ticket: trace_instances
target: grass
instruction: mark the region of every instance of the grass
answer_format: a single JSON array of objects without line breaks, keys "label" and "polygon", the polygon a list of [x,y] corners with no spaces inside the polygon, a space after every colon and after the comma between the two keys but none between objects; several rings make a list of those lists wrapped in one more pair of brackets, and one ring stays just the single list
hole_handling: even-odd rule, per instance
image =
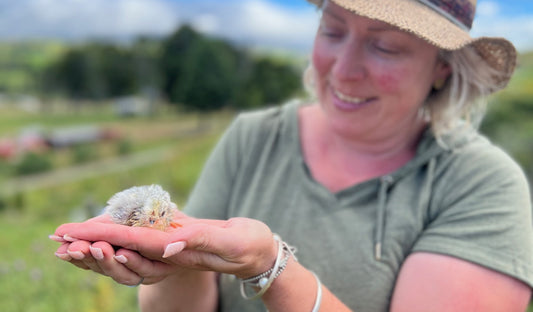
[{"label": "grass", "polygon": [[[198,174],[206,157],[219,137],[221,128],[228,120],[228,114],[223,114],[217,127],[206,133],[189,134],[181,136],[174,134],[184,132],[179,123],[187,123],[187,118],[177,116],[173,117],[166,116],[152,119],[111,120],[106,116],[105,121],[128,130],[135,145],[136,151],[161,147],[165,147],[169,150],[161,160],[129,170],[109,173],[64,183],[20,193],[13,196],[0,198],[0,227],[4,233],[0,237],[0,248],[2,254],[0,264],[0,311],[12,312],[21,311],[27,312],[70,311],[93,312],[133,311],[137,310],[136,289],[117,284],[112,279],[86,271],[80,270],[56,258],[53,254],[58,245],[47,238],[60,223],[85,220],[95,210],[102,208],[109,197],[117,191],[131,186],[155,183],[160,184],[172,194],[173,200],[182,205]],[[142,138],[134,130],[140,125],[146,128],[160,129],[158,137]],[[18,120],[31,120],[26,115]],[[83,121],[91,120],[84,116]],[[23,127],[21,122],[15,125]],[[176,126],[172,132],[172,123]],[[97,208],[91,211],[90,207]]]}]

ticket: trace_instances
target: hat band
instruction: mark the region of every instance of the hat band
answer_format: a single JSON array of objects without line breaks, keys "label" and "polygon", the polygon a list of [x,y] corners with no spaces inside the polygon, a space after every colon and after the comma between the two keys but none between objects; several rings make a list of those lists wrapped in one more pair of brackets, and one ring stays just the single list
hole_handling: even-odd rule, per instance
[{"label": "hat band", "polygon": [[467,0],[416,0],[419,2],[429,7],[437,12],[462,29],[467,32],[471,29],[475,12],[475,7]]}]

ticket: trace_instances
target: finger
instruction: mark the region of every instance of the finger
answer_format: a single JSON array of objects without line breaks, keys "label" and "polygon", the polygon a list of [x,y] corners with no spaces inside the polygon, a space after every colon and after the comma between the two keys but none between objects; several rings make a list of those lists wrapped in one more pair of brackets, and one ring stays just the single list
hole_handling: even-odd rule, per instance
[{"label": "finger", "polygon": [[90,242],[82,240],[77,240],[79,241],[71,242],[67,248],[67,252],[73,259],[78,260],[83,260],[88,256],[92,258],[92,257],[89,250]]},{"label": "finger", "polygon": [[[173,222],[173,223],[177,223],[178,226],[173,228],[180,228],[187,225],[194,224],[202,223],[203,224],[208,224],[216,226],[221,226],[223,225],[225,221],[224,220],[206,219],[201,219],[195,218],[188,216],[184,213],[183,212],[178,210],[174,213]],[[168,231],[174,231],[172,230],[174,229],[170,228],[166,230]]]},{"label": "finger", "polygon": [[81,261],[73,259],[67,252],[69,245],[70,247],[70,243],[63,243],[56,251],[55,253],[56,257],[64,261],[69,262],[74,265],[80,268],[85,270],[89,270],[90,268]]},{"label": "finger", "polygon": [[110,277],[118,283],[130,286],[137,285],[141,279],[140,275],[134,272],[122,263],[116,259],[116,255],[113,246],[106,242],[100,241],[92,244],[90,249],[95,259],[96,263],[103,274]]},{"label": "finger", "polygon": [[151,260],[141,256],[137,252],[126,249],[121,249],[116,252],[115,260],[125,265],[128,269],[145,278],[143,284],[147,285],[159,282],[167,276],[175,272],[177,268],[169,264],[158,261]]},{"label": "finger", "polygon": [[91,270],[97,273],[103,274],[103,270],[100,267],[91,250],[91,242],[79,240],[71,243],[66,252],[71,256],[73,260],[75,265],[81,268],[86,268]]},{"label": "finger", "polygon": [[213,222],[197,222],[172,233],[168,237],[167,245],[171,243],[181,242],[185,242],[187,250],[194,249],[221,255],[241,254],[242,250],[259,249],[265,246],[257,246],[258,242],[262,245],[272,245],[272,233],[268,227],[263,223],[255,220],[243,218],[233,218],[228,220],[212,220]]},{"label": "finger", "polygon": [[56,257],[57,257],[62,260],[67,261],[73,260],[72,259],[72,258],[67,252],[67,250],[70,244],[69,242],[64,242],[58,247],[55,253]]},{"label": "finger", "polygon": [[108,223],[90,222],[78,223],[65,224],[59,227],[55,234],[61,237],[75,240],[78,239],[90,241],[106,241],[115,246],[121,246],[130,249],[137,250],[139,245],[149,250],[155,250],[162,252],[162,246],[153,243],[165,239],[168,234],[162,231],[143,227],[133,227]]},{"label": "finger", "polygon": [[149,258],[161,260],[169,234],[181,231],[189,224],[195,223],[202,225],[224,226],[226,221],[197,219],[186,217],[179,220],[183,227],[166,232],[144,227],[132,227],[110,223],[90,222],[65,224],[59,227],[54,235],[58,236],[70,241],[82,240],[91,241],[106,241],[113,245],[123,247],[127,249],[138,251],[143,255]]}]

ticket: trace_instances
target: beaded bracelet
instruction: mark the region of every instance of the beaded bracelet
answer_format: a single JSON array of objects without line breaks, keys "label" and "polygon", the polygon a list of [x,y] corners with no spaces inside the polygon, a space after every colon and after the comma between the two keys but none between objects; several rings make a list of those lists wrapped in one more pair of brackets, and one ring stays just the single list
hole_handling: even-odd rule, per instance
[{"label": "beaded bracelet", "polygon": [[[251,300],[259,298],[267,291],[273,282],[284,270],[291,256],[297,261],[297,259],[295,255],[296,249],[283,242],[277,234],[274,234],[274,238],[278,243],[278,254],[274,266],[266,272],[253,277],[241,280],[240,285],[240,289],[242,297],[248,300]],[[256,289],[260,290],[251,296],[246,293],[246,286]]]}]

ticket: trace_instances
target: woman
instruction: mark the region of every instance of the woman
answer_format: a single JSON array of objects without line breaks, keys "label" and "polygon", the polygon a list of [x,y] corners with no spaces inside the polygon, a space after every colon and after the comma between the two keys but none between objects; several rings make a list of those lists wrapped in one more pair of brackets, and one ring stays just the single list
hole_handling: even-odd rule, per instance
[{"label": "woman", "polygon": [[[140,281],[139,300],[143,311],[264,311],[372,311],[525,311],[533,283],[533,237],[530,199],[526,179],[516,164],[474,130],[482,110],[478,98],[505,87],[514,69],[516,52],[507,40],[495,38],[471,39],[468,35],[476,4],[468,1],[330,0],[316,3],[323,11],[312,54],[312,66],[306,73],[308,84],[316,94],[316,104],[290,103],[278,108],[241,115],[232,125],[212,153],[184,211],[174,219],[184,227],[165,232],[113,225],[104,215],[84,223],[59,226],[52,238],[63,243],[55,255],[76,265],[114,278],[117,282],[133,286]],[[298,247],[296,256],[289,244]],[[288,244],[272,234],[277,232]],[[112,245],[123,247],[115,253]],[[261,300],[244,299],[259,296]]]}]

